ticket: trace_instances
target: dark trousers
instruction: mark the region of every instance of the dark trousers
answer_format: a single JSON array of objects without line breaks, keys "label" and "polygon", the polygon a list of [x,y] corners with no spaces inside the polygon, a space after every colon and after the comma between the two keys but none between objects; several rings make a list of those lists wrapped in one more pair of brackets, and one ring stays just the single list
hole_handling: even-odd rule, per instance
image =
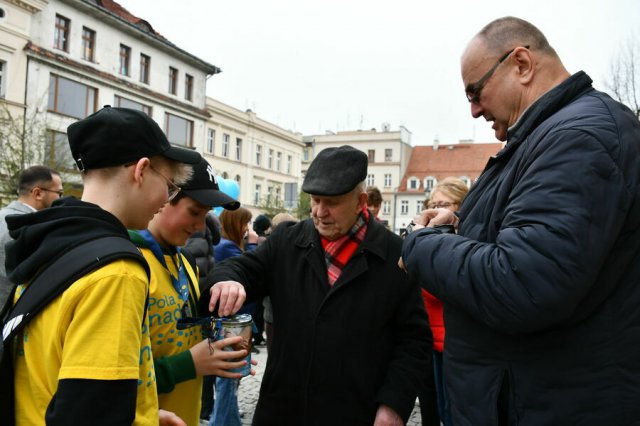
[{"label": "dark trousers", "polygon": [[200,418],[208,421],[213,411],[214,403],[214,396],[215,376],[203,376],[203,388],[201,400],[201,409]]}]

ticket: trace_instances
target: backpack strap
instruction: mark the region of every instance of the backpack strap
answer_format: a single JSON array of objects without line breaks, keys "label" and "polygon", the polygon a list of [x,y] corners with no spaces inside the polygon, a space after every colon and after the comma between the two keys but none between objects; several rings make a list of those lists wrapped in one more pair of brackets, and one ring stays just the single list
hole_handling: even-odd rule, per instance
[{"label": "backpack strap", "polygon": [[28,286],[4,319],[3,324],[2,337],[4,342],[12,338],[23,329],[32,318],[73,283],[88,273],[118,259],[129,258],[137,261],[144,267],[149,277],[149,268],[144,258],[135,245],[125,238],[109,236],[96,239],[79,245],[65,253],[46,267],[42,269]]},{"label": "backpack strap", "polygon": [[[127,238],[110,236],[100,238],[83,243],[68,251],[43,268],[38,273],[25,290],[13,307],[7,308],[13,300],[15,289],[2,312],[2,333],[3,351],[0,362],[0,417],[7,421],[11,425],[15,423],[14,398],[13,350],[12,345],[13,339],[29,322],[33,318],[53,300],[76,281],[88,273],[119,259],[131,259],[140,263],[144,268],[149,279],[150,275],[149,266],[137,247]],[[143,321],[145,320],[148,300],[148,288]]]}]

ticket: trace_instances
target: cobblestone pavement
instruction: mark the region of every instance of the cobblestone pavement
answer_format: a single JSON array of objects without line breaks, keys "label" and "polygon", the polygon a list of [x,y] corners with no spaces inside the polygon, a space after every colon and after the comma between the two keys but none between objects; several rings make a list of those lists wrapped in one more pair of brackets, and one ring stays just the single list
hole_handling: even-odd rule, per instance
[{"label": "cobblestone pavement", "polygon": [[[258,346],[261,354],[252,354],[253,359],[257,360],[258,364],[255,368],[256,372],[256,376],[247,376],[241,380],[238,392],[238,403],[242,418],[242,425],[251,425],[253,415],[258,398],[260,385],[266,364],[267,356],[267,351],[265,346]],[[416,405],[406,426],[421,426],[421,421],[418,403],[416,401]]]}]

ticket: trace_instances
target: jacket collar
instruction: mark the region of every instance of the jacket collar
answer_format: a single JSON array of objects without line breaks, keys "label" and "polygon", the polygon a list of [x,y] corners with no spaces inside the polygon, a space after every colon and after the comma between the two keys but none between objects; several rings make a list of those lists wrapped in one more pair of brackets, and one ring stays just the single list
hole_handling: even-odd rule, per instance
[{"label": "jacket collar", "polygon": [[[367,231],[364,240],[360,245],[358,251],[367,251],[379,257],[384,260],[386,251],[386,242],[384,235],[386,229],[370,215],[367,225]],[[322,246],[319,235],[313,223],[313,219],[306,219],[301,225],[304,230],[297,235],[295,242],[296,246],[303,248],[307,248],[312,246],[319,247],[322,251]]]},{"label": "jacket collar", "polygon": [[532,104],[514,126],[508,131],[507,146],[511,144],[518,144],[523,140],[536,128],[544,121],[577,98],[581,96],[588,90],[593,90],[591,85],[592,79],[583,71],[579,71],[546,93]]}]

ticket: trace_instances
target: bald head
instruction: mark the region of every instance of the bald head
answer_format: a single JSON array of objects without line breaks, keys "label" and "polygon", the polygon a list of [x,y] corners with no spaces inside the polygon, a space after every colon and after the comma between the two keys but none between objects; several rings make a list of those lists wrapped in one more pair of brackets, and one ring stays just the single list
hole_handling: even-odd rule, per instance
[{"label": "bald head", "polygon": [[487,49],[492,52],[499,54],[517,46],[529,46],[530,49],[543,54],[552,56],[559,59],[557,54],[541,31],[532,24],[522,19],[514,17],[505,17],[494,20],[487,25],[475,36],[484,43]]},{"label": "bald head", "polygon": [[512,126],[529,106],[547,92],[570,76],[554,50],[549,44],[546,38],[535,26],[524,20],[513,17],[505,17],[493,21],[487,25],[470,41],[461,58],[461,72],[467,98],[470,102],[472,117],[477,118],[483,117],[487,121],[493,123],[492,127],[498,140],[506,141],[508,128]]}]

